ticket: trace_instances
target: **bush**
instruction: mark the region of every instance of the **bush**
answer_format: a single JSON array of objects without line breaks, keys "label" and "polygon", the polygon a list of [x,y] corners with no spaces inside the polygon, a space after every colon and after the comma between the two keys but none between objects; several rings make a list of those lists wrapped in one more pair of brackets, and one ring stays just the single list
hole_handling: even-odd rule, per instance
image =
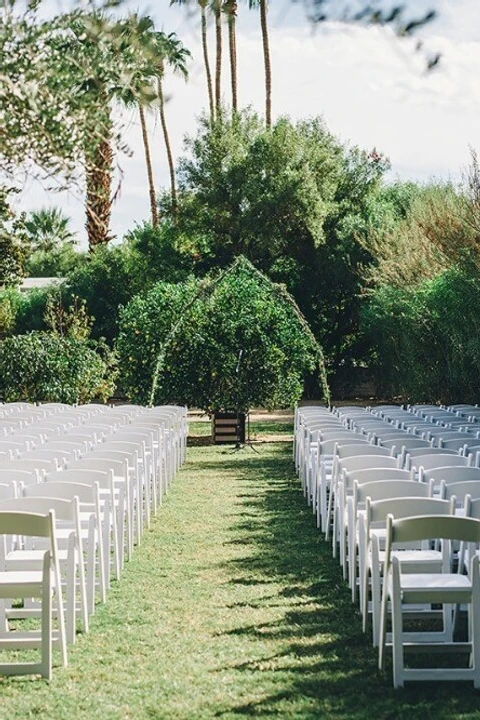
[{"label": "bush", "polygon": [[363,322],[374,349],[373,364],[380,393],[417,402],[478,402],[480,391],[480,278],[476,272],[466,269],[453,268],[416,288],[404,289],[385,287],[376,291],[364,311]]},{"label": "bush", "polygon": [[48,251],[38,250],[31,254],[25,264],[25,270],[28,276],[33,277],[65,277],[74,270],[82,256],[70,245],[63,245]]},{"label": "bush", "polygon": [[122,312],[118,348],[123,389],[134,402],[174,402],[199,407],[207,411],[235,409],[238,405],[245,410],[253,406],[290,407],[301,397],[305,375],[315,369],[322,375],[323,365],[321,352],[306,324],[285,290],[272,283],[244,259],[240,259],[228,270],[215,279],[188,282],[176,285],[160,283],[147,294],[135,297]]},{"label": "bush", "polygon": [[35,402],[40,401],[75,403],[84,403],[96,398],[106,401],[113,393],[115,376],[111,355],[105,349],[104,358],[96,351],[95,347],[102,352],[103,348],[78,339],[40,331],[10,337],[0,342],[0,396],[4,402],[21,401]]},{"label": "bush", "polygon": [[188,246],[188,242],[168,222],[163,221],[157,228],[148,223],[137,226],[125,235],[123,247],[126,253],[130,276],[135,279],[135,284],[139,289],[146,290],[159,281],[164,281],[174,283],[186,280],[192,269],[192,261],[188,252],[179,250],[179,246]]},{"label": "bush", "polygon": [[97,249],[79,262],[77,268],[69,277],[62,287],[62,295],[67,305],[74,296],[85,300],[87,312],[94,318],[91,336],[98,339],[102,337],[112,344],[118,332],[118,320],[119,306],[126,304],[141,287],[132,276],[127,255],[122,247],[109,247]]}]

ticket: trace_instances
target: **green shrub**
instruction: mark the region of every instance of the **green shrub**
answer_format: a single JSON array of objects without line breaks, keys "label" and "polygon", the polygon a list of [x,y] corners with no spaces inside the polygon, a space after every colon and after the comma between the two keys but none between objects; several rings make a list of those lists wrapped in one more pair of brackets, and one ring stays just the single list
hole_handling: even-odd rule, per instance
[{"label": "green shrub", "polygon": [[417,402],[478,402],[480,391],[480,279],[477,273],[466,269],[453,268],[416,288],[404,289],[386,287],[377,289],[363,313],[363,324],[374,349],[372,364],[380,393]]},{"label": "green shrub", "polygon": [[192,263],[190,254],[186,250],[182,251],[178,248],[188,244],[179,231],[164,220],[159,226],[155,227],[148,223],[137,226],[125,235],[123,247],[126,254],[130,277],[133,278],[138,289],[146,290],[157,282],[164,281],[171,283],[185,281],[192,270]]},{"label": "green shrub", "polygon": [[62,337],[56,334],[39,331],[10,337],[0,342],[0,396],[4,402],[19,401],[55,401],[71,403],[84,403],[96,398],[105,400],[112,395],[114,389],[115,373],[110,353],[102,347],[71,337]]},{"label": "green shrub", "polygon": [[237,405],[244,409],[254,406],[291,406],[301,397],[305,375],[315,370],[320,374],[324,371],[321,351],[303,319],[285,290],[273,284],[244,259],[240,259],[216,280],[190,281],[176,285],[160,283],[145,295],[135,297],[122,312],[118,345],[121,379],[125,393],[136,402],[174,402],[199,407],[207,411],[236,409]]}]

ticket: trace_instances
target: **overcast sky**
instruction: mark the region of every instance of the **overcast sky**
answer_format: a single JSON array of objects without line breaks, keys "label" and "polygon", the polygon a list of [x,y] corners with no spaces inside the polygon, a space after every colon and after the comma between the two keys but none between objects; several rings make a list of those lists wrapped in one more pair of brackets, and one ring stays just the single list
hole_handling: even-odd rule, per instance
[{"label": "overcast sky", "polygon": [[[286,0],[271,0],[269,14],[273,83],[273,116],[288,114],[294,119],[322,115],[331,131],[341,140],[368,150],[375,147],[391,159],[393,177],[423,181],[431,179],[458,179],[469,161],[469,146],[480,149],[480,0],[436,0],[440,18],[411,40],[399,40],[388,29],[345,26],[338,22],[313,27],[307,22],[302,6]],[[158,0],[154,3],[137,2],[133,8],[152,14],[158,28],[170,32],[175,31],[194,56],[187,85],[178,78],[168,76],[165,85],[169,100],[166,108],[175,157],[181,154],[184,134],[195,131],[195,120],[207,104],[198,19],[183,7],[169,7],[169,0]],[[132,157],[121,156],[117,159],[123,174],[120,198],[115,204],[112,215],[112,231],[120,238],[130,228],[148,218],[148,197],[142,146],[138,118],[130,111],[122,117],[127,127],[125,138],[133,153]],[[259,14],[248,10],[247,3],[239,3],[237,27],[239,102],[241,106],[251,105],[261,113],[264,109],[264,76]],[[83,200],[79,193],[47,194],[36,184],[30,183],[19,198],[20,208],[28,210],[47,205],[60,205],[85,243]],[[166,158],[159,127],[150,117],[155,178],[158,187],[168,184]],[[425,72],[425,55],[414,50],[420,38],[425,49],[443,54],[439,66],[431,72]],[[225,99],[229,101],[227,33],[225,28],[223,87]],[[210,46],[213,65],[214,39],[211,27]]]}]

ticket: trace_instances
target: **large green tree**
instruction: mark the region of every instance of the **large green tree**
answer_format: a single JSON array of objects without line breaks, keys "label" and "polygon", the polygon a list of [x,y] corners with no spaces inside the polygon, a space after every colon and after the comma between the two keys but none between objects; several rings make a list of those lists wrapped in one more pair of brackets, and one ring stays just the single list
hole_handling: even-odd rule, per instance
[{"label": "large green tree", "polygon": [[208,410],[230,410],[238,406],[243,410],[259,405],[270,407],[291,407],[301,396],[305,375],[313,371],[319,376],[324,398],[328,399],[328,391],[324,382],[322,353],[308,326],[284,288],[278,287],[243,258],[238,258],[228,269],[205,280],[177,284],[159,283],[149,293],[136,296],[122,312],[118,347],[125,390],[133,400],[143,402],[167,402],[186,403]]},{"label": "large green tree", "polygon": [[369,153],[342,145],[329,131],[320,118],[294,123],[283,117],[268,130],[262,118],[251,111],[244,111],[231,120],[226,114],[212,126],[207,118],[202,119],[197,135],[188,139],[186,145],[188,155],[179,162],[179,229],[189,238],[197,255],[197,272],[202,273],[214,265],[225,265],[242,253],[277,281],[285,283],[295,298],[325,350],[328,368],[340,383],[352,377],[352,367],[363,350],[359,348],[358,326],[361,295],[366,284],[366,270],[375,260],[363,241],[371,226],[381,226],[383,222],[382,206],[376,201],[387,162],[376,150]]}]

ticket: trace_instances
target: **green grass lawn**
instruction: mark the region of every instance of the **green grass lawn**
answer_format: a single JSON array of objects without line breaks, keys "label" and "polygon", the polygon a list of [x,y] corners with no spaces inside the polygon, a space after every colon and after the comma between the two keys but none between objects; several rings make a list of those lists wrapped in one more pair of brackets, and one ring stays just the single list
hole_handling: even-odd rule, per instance
[{"label": "green grass lawn", "polygon": [[376,670],[376,654],[361,630],[360,617],[352,604],[329,546],[323,542],[293,474],[289,443],[261,444],[258,454],[247,448],[236,453],[221,447],[190,447],[187,464],[176,479],[151,529],[144,537],[118,583],[113,586],[105,606],[98,606],[89,636],[80,636],[71,651],[67,670],[56,666],[51,684],[37,678],[0,679],[0,720],[52,719],[157,720],[193,720],[204,718],[281,718],[302,719],[341,718],[448,720],[480,717],[480,697],[468,683],[413,685],[402,691],[393,691],[390,665],[385,675]]}]

